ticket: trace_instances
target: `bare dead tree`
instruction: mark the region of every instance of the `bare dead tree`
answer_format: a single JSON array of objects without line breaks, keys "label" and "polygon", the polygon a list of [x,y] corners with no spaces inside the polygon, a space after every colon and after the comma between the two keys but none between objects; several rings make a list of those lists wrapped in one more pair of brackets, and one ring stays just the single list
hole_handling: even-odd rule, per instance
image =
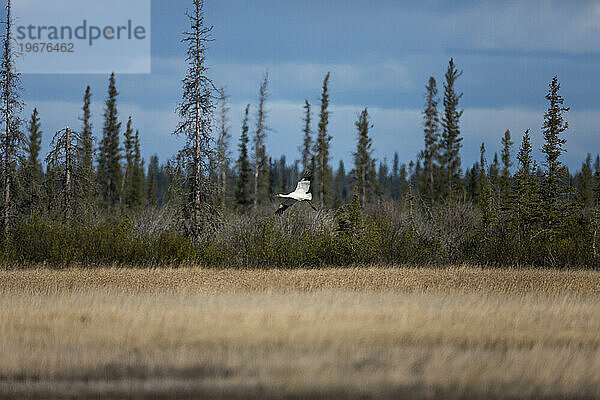
[{"label": "bare dead tree", "polygon": [[12,35],[13,23],[11,12],[11,1],[7,0],[7,17],[5,22],[6,28],[5,33],[2,38],[3,44],[3,54],[0,72],[0,81],[2,89],[1,109],[4,126],[0,142],[2,156],[3,188],[3,225],[4,233],[8,232],[14,207],[12,195],[16,166],[23,157],[23,146],[26,140],[24,133],[20,131],[21,121],[18,114],[22,111],[23,105],[19,98],[19,90],[21,89],[20,76],[15,67],[15,61],[17,54],[13,51],[14,39]]},{"label": "bare dead tree", "polygon": [[188,65],[187,73],[183,81],[183,98],[177,109],[181,120],[174,133],[185,136],[187,140],[186,145],[181,154],[187,167],[191,166],[188,176],[191,202],[191,211],[190,216],[193,221],[193,234],[196,239],[203,227],[203,204],[209,197],[209,189],[206,176],[211,161],[216,154],[211,145],[211,132],[213,113],[215,107],[213,99],[218,98],[218,91],[212,81],[207,75],[208,68],[205,64],[205,60],[208,43],[212,41],[211,34],[213,27],[205,25],[203,12],[204,0],[193,0],[193,11],[186,13],[190,22],[190,30],[184,33],[183,41],[187,46],[187,54],[186,61]]},{"label": "bare dead tree", "polygon": [[50,145],[50,151],[46,159],[48,163],[54,171],[59,172],[59,176],[62,176],[63,185],[62,185],[64,213],[65,222],[68,223],[72,220],[74,205],[74,186],[73,181],[75,171],[80,170],[76,166],[78,162],[78,155],[82,150],[80,144],[82,141],[81,135],[73,131],[68,127],[55,133]]}]

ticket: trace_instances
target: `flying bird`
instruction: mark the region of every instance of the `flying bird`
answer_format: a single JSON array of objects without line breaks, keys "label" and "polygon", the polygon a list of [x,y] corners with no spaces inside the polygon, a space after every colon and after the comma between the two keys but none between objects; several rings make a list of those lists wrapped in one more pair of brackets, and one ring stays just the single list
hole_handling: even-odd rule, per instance
[{"label": "flying bird", "polygon": [[309,193],[312,174],[310,170],[306,170],[303,174],[301,179],[298,183],[296,189],[292,192],[288,194],[277,194],[277,197],[285,199],[280,205],[274,214],[281,215],[288,208],[300,202],[305,201],[309,203],[312,208],[316,211],[316,209],[311,202],[313,194]]}]

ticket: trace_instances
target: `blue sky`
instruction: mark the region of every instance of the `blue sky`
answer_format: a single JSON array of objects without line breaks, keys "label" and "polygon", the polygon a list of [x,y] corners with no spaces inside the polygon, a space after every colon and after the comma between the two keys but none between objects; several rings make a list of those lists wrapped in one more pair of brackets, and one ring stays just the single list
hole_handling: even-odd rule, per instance
[{"label": "blue sky", "polygon": [[[558,74],[562,87],[561,92],[571,110],[566,117],[570,124],[565,162],[578,169],[587,152],[600,153],[600,1],[512,1],[468,2],[431,1],[417,2],[385,1],[274,1],[206,0],[206,21],[214,26],[214,41],[208,54],[211,75],[217,86],[226,86],[231,103],[232,158],[236,157],[242,110],[246,103],[256,104],[261,75],[268,69],[271,76],[268,104],[268,151],[275,157],[285,154],[289,160],[299,158],[298,147],[302,140],[302,104],[306,98],[313,104],[315,121],[323,76],[331,70],[330,88],[332,151],[334,166],[342,159],[350,165],[356,137],[354,122],[361,108],[368,107],[372,117],[375,157],[390,160],[396,150],[404,163],[414,158],[422,146],[421,110],[424,100],[424,87],[430,75],[436,77],[441,92],[444,72],[451,56],[464,73],[457,83],[457,89],[462,92],[463,169],[477,159],[481,141],[492,151],[499,150],[500,136],[510,128],[516,143],[525,129],[531,129],[535,149],[541,146],[541,127],[546,104],[544,97],[552,77]],[[183,12],[192,5],[190,0],[152,0],[152,75],[118,75],[119,109],[123,123],[131,113],[142,137],[142,150],[146,158],[155,153],[164,161],[179,149],[183,142],[170,135],[177,122],[175,107],[181,96],[181,80],[185,72],[184,49],[179,40],[188,23]],[[22,76],[26,117],[35,105],[40,111],[46,146],[51,132],[68,124],[77,127],[83,93],[87,83],[92,86],[95,135],[101,137],[101,117],[108,76],[83,74],[35,75]]]}]

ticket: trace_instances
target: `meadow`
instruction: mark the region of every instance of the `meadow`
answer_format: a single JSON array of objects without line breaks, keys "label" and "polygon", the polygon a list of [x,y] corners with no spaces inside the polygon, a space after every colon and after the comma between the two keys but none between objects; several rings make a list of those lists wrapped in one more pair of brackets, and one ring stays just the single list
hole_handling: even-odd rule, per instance
[{"label": "meadow", "polygon": [[592,270],[492,269],[463,266],[444,268],[398,266],[307,269],[208,269],[191,266],[173,269],[79,268],[56,270],[44,268],[0,270],[0,398],[197,398],[440,398],[598,398],[600,391],[600,272]]}]

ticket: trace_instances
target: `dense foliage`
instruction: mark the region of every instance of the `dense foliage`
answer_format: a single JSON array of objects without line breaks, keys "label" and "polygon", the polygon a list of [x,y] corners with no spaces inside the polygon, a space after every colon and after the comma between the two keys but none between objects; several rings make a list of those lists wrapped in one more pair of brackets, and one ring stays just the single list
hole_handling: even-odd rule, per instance
[{"label": "dense foliage", "polygon": [[[544,159],[540,165],[532,158],[532,137],[536,132],[524,129],[517,156],[513,156],[514,134],[507,130],[500,138],[502,152],[487,158],[483,142],[479,161],[463,170],[459,79],[462,75],[452,58],[449,62],[440,103],[435,77],[427,79],[423,117],[424,148],[415,160],[403,165],[396,152],[391,168],[373,154],[374,128],[366,107],[357,117],[354,165],[348,168],[340,161],[336,172],[331,166],[329,122],[330,110],[330,72],[324,76],[317,125],[313,130],[310,102],[304,101],[304,117],[298,131],[299,157],[290,164],[283,155],[278,161],[269,156],[266,141],[268,129],[268,71],[261,80],[254,128],[250,126],[251,105],[245,106],[236,162],[230,162],[228,114],[230,110],[224,89],[217,90],[209,78],[205,58],[213,27],[205,25],[202,0],[193,0],[189,32],[184,33],[188,67],[178,110],[181,120],[176,131],[187,139],[184,149],[163,165],[152,155],[146,170],[140,147],[140,134],[131,115],[123,125],[118,113],[116,76],[110,74],[101,139],[95,146],[90,107],[91,89],[86,87],[83,104],[82,126],[62,129],[54,133],[45,173],[41,161],[42,122],[35,108],[27,123],[27,137],[21,131],[17,76],[9,46],[11,19],[9,14],[0,75],[3,88],[1,154],[2,217],[1,258],[6,263],[94,264],[98,263],[171,264],[194,262],[207,265],[246,267],[344,265],[355,263],[440,263],[473,262],[498,265],[575,266],[599,267],[598,230],[600,223],[600,157],[588,155],[579,172],[570,173],[561,160],[567,144],[568,120],[557,76],[552,79],[546,98],[549,103],[542,128]],[[270,215],[277,205],[268,203],[273,194],[290,191],[305,168],[313,170],[312,192],[321,209],[316,213],[300,204],[282,217]],[[216,100],[220,100],[218,129],[214,128]]]}]

